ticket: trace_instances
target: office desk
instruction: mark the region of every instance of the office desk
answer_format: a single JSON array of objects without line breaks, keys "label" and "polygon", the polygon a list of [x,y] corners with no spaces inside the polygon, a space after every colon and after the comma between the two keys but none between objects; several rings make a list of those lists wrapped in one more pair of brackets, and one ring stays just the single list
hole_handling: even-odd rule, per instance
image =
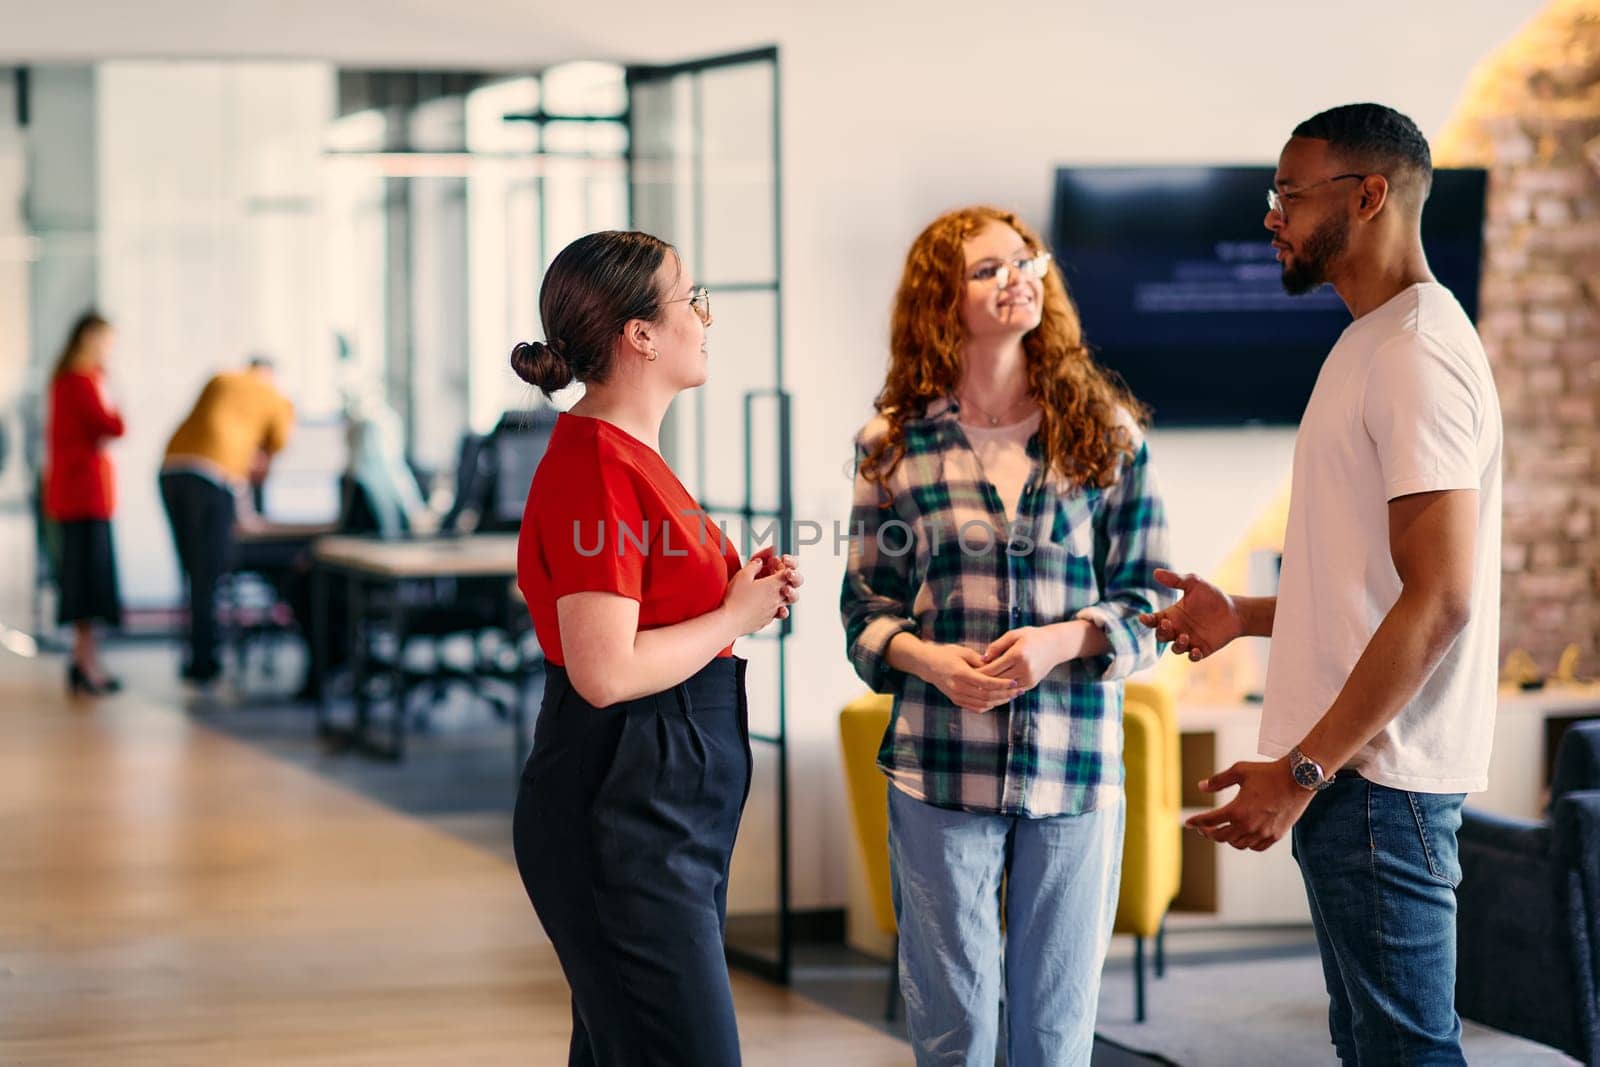
[{"label": "office desk", "polygon": [[332,534],[338,527],[333,523],[279,523],[265,521],[246,525],[235,525],[235,541],[241,545],[258,543],[267,544],[280,541],[305,541]]},{"label": "office desk", "polygon": [[[224,638],[241,683],[246,678],[245,657],[250,642],[294,632],[276,614],[277,603],[286,601],[295,614],[294,623],[309,632],[308,603],[305,584],[307,560],[313,540],[334,530],[331,524],[285,524],[265,523],[235,526],[233,555],[218,587],[218,616],[223,625]],[[252,602],[247,575],[265,586],[265,602]],[[267,675],[273,674],[273,659],[269,650],[263,661]],[[308,651],[311,645],[310,632],[303,633]],[[252,617],[251,607],[258,609]]]},{"label": "office desk", "polygon": [[[394,761],[404,758],[407,727],[405,675],[400,647],[396,647],[388,665],[392,703],[387,744],[372,738],[371,696],[368,684],[373,678],[369,645],[360,631],[375,593],[384,598],[388,624],[398,640],[406,631],[408,618],[442,604],[415,603],[406,591],[429,587],[443,580],[486,579],[504,588],[516,574],[516,534],[487,534],[460,538],[389,541],[347,535],[317,538],[312,547],[314,640],[313,668],[320,692],[317,715],[318,733]],[[325,677],[328,638],[327,609],[330,586],[342,577],[346,593],[355,717],[350,727],[337,727],[330,721],[328,690]],[[527,748],[522,682],[539,664],[523,662],[520,656],[508,675],[516,693],[506,711],[515,728],[519,754]],[[483,628],[502,627],[514,633],[513,623],[520,612],[507,594],[500,617],[483,619]]]},{"label": "office desk", "polygon": [[294,566],[316,540],[329,534],[336,528],[330,524],[305,525],[268,524],[260,526],[236,527],[234,533],[234,557],[231,561],[230,571],[259,573],[271,577]]}]

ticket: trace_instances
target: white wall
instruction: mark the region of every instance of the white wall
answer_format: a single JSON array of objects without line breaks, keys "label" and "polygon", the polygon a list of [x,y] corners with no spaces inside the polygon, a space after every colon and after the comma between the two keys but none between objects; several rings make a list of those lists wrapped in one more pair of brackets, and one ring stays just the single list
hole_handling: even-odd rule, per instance
[{"label": "white wall", "polygon": [[18,411],[13,410],[25,386],[26,371],[29,365],[29,267],[35,250],[22,213],[27,174],[25,132],[17,126],[14,84],[9,78],[0,80],[0,439],[0,452],[5,459],[0,465],[0,502],[21,500],[25,488]]},{"label": "white wall", "polygon": [[[30,336],[29,278],[34,246],[21,211],[27,173],[24,132],[18,127],[13,80],[0,78],[0,530],[20,532],[30,544],[33,524],[26,506],[30,488],[24,456],[24,409],[36,406],[26,394]],[[31,558],[0,567],[0,622],[24,627],[29,623],[35,574]]]},{"label": "white wall", "polygon": [[[29,265],[29,349],[35,372],[29,384],[40,389],[73,323],[96,300],[97,280],[94,235],[97,224],[96,76],[91,67],[44,68],[30,73],[29,106],[30,122],[22,137],[26,150],[25,222],[37,238]],[[40,136],[40,130],[73,130],[77,137]]]},{"label": "white wall", "polygon": [[[1409,112],[1429,133],[1439,130],[1471,67],[1539,6],[1536,0],[1355,0],[1319,8],[1258,2],[1211,5],[1117,0],[1003,7],[950,3],[858,5],[829,0],[807,6],[706,0],[690,9],[620,0],[574,5],[514,0],[464,0],[432,10],[409,5],[403,20],[382,0],[303,0],[262,7],[168,0],[159,19],[108,0],[61,0],[45,9],[21,0],[0,0],[0,56],[58,58],[120,54],[322,57],[376,65],[537,66],[575,56],[664,61],[773,43],[782,48],[786,344],[798,439],[797,504],[802,517],[833,518],[847,509],[849,442],[882,379],[888,307],[904,250],[921,225],[943,209],[978,200],[1004,202],[1044,229],[1053,166],[1089,162],[1270,162],[1294,123],[1324,107],[1365,98]],[[845,896],[849,830],[837,765],[834,710],[860,688],[846,665],[835,609],[841,562],[815,551],[807,562],[809,599],[797,617],[790,719],[794,726],[796,901],[801,907],[837,904]],[[1200,438],[1160,435],[1153,445],[1169,498],[1182,566],[1212,566],[1288,469],[1287,434],[1221,433]]]},{"label": "white wall", "polygon": [[[1051,167],[1064,162],[1270,162],[1295,122],[1327,106],[1365,99],[1384,101],[1411,114],[1428,133],[1439,130],[1470,67],[1533,11],[1535,3],[1352,3],[1326,11],[1315,26],[1277,5],[1029,5],[1001,31],[980,23],[963,27],[866,9],[847,27],[815,27],[779,40],[784,44],[787,346],[803,467],[796,480],[801,515],[835,516],[848,510],[848,442],[882,380],[888,309],[905,249],[920,227],[940,211],[971,201],[1004,201],[1042,230],[1048,223]],[[861,689],[843,659],[843,637],[834,611],[841,561],[815,555],[808,563],[809,603],[798,616],[793,651],[806,680],[791,690],[791,722],[796,723],[795,778],[816,785],[799,791],[793,824],[798,855],[796,896],[803,905],[835,901],[851,853],[837,844],[849,834],[837,769],[834,710]],[[1269,430],[1156,436],[1151,446],[1171,512],[1178,566],[1202,571],[1215,566],[1288,475],[1293,435]]]}]

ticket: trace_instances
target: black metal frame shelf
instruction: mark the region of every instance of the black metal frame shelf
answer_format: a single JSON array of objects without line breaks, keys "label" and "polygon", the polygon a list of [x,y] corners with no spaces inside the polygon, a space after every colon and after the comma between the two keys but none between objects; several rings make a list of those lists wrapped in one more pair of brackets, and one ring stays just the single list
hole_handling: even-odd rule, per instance
[{"label": "black metal frame shelf", "polygon": [[[716,70],[749,65],[769,66],[772,80],[772,192],[773,260],[770,280],[731,277],[704,283],[715,292],[773,296],[773,361],[769,386],[742,393],[742,491],[738,500],[717,499],[702,492],[700,502],[708,514],[736,516],[744,523],[747,537],[756,520],[778,524],[781,551],[789,547],[780,541],[793,527],[793,501],[790,396],[784,389],[781,105],[778,48],[767,47],[675,64],[631,67],[627,72],[630,117],[638,122],[637,90],[689,76],[691,141],[689,167],[692,250],[697,257],[704,247],[706,206],[705,115],[700,75]],[[776,644],[776,729],[750,733],[752,743],[770,748],[776,757],[777,856],[776,958],[738,946],[731,935],[728,956],[733,964],[782,984],[790,982],[793,965],[794,917],[791,900],[790,811],[787,712],[787,641],[793,629],[789,619],[750,640]],[[768,401],[775,409],[774,440],[777,466],[775,506],[757,506],[755,488],[757,404]],[[699,487],[707,486],[707,403],[704,389],[694,396],[695,439],[692,443],[692,464]],[[628,152],[629,173],[636,176],[651,162],[638,157],[638,136],[629,137]],[[630,217],[638,221],[634,183],[630,181]]]}]

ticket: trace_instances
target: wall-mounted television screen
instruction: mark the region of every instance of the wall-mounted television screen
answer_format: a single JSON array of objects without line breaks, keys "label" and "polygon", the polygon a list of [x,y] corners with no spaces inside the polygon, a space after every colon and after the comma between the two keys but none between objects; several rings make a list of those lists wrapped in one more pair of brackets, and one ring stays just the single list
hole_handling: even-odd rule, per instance
[{"label": "wall-mounted television screen", "polygon": [[[1264,220],[1273,167],[1064,167],[1056,172],[1052,245],[1083,319],[1087,341],[1101,363],[1119,373],[1138,397],[1153,409],[1156,426],[1217,426],[1250,423],[1292,425],[1299,422],[1324,357],[1351,320],[1346,308],[1330,286],[1296,298],[1286,295]],[[1476,321],[1486,180],[1482,169],[1439,169],[1423,215],[1423,238],[1432,271]]]}]

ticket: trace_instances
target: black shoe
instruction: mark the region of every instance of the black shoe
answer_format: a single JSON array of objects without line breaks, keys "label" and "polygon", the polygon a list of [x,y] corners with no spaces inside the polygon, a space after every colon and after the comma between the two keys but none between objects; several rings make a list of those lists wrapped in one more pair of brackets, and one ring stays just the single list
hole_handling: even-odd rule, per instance
[{"label": "black shoe", "polygon": [[181,669],[180,676],[183,680],[192,682],[198,685],[205,685],[215,681],[221,672],[220,667],[214,665],[207,668],[197,668],[191,665],[187,665]]},{"label": "black shoe", "polygon": [[105,683],[98,684],[84,671],[76,661],[69,661],[67,675],[67,684],[70,695],[100,696],[120,688],[120,683],[108,678]]}]

